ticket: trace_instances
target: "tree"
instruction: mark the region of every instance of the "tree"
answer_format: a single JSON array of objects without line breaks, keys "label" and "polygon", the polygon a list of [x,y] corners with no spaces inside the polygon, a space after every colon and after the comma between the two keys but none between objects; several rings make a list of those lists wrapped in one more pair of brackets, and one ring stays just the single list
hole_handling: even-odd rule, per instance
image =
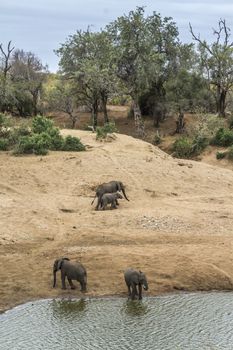
[{"label": "tree", "polygon": [[216,108],[218,115],[224,117],[226,109],[227,103],[227,97],[233,85],[233,42],[230,41],[230,28],[226,24],[225,20],[220,19],[218,23],[218,29],[215,29],[213,33],[216,39],[213,43],[209,44],[204,40],[201,40],[200,35],[196,36],[193,31],[191,24],[190,25],[190,31],[194,40],[198,43],[198,47],[200,62],[200,66],[202,70],[204,76],[208,81],[210,90],[214,93],[215,101],[216,99]]},{"label": "tree", "polygon": [[59,64],[61,68],[61,72],[66,79],[70,80],[75,88],[78,99],[88,106],[89,106],[92,112],[93,127],[96,129],[98,117],[98,108],[101,101],[102,103],[105,120],[105,122],[108,122],[107,108],[106,107],[109,95],[113,93],[116,85],[115,83],[116,79],[112,67],[113,63],[112,56],[112,44],[108,33],[104,31],[97,33],[92,33],[89,29],[86,31],[77,31],[77,33],[73,35],[56,51],[60,59]]},{"label": "tree", "polygon": [[8,78],[9,72],[11,68],[11,55],[15,47],[11,47],[11,41],[9,41],[7,47],[7,52],[3,50],[3,46],[4,45],[0,44],[0,51],[2,55],[1,61],[0,72],[0,108],[1,112],[4,112],[7,108],[9,97],[8,99],[9,91],[9,82]]},{"label": "tree", "polygon": [[136,128],[139,136],[144,137],[144,123],[141,114],[140,103],[140,96],[149,90],[153,90],[155,97],[160,98],[161,103],[165,94],[164,83],[171,68],[177,43],[178,31],[174,23],[170,17],[165,17],[163,20],[160,15],[155,12],[150,16],[144,17],[145,12],[143,7],[137,7],[136,11],[132,11],[127,15],[122,16],[110,24],[107,28],[111,33],[114,43],[116,55],[117,69],[116,73],[126,86],[129,94],[133,101],[133,108]]},{"label": "tree", "polygon": [[50,82],[49,86],[46,86],[45,91],[45,97],[47,108],[45,109],[60,111],[66,113],[69,117],[71,121],[71,127],[74,128],[76,123],[78,119],[77,108],[77,100],[75,92],[70,82],[66,80],[56,77],[49,80]]},{"label": "tree", "polygon": [[32,110],[31,111],[33,115],[37,115],[38,111],[38,106],[42,89],[42,85],[46,78],[48,72],[47,67],[43,65],[38,57],[34,53],[30,52],[26,52],[22,50],[16,50],[13,55],[11,65],[11,71],[10,71],[12,83],[14,84],[16,98],[18,103],[17,104],[20,111],[23,112],[23,106],[24,102],[28,101],[28,97],[30,98]]}]

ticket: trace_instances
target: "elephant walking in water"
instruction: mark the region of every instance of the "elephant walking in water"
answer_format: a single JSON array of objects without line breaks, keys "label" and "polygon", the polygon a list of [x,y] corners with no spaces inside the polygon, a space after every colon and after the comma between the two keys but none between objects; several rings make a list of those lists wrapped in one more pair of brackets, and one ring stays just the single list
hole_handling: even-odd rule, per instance
[{"label": "elephant walking in water", "polygon": [[86,291],[87,283],[87,275],[86,270],[82,264],[77,262],[72,262],[67,258],[62,258],[55,260],[53,267],[53,277],[54,275],[53,289],[56,285],[56,271],[61,270],[62,289],[66,289],[66,285],[65,280],[67,276],[67,278],[70,285],[71,289],[75,289],[76,288],[72,281],[72,280],[76,280],[80,283],[81,287],[81,291],[84,292]]},{"label": "elephant walking in water", "polygon": [[[125,187],[122,182],[118,181],[110,181],[110,182],[99,185],[96,191],[96,194],[91,204],[93,204],[95,200],[96,196],[98,199],[97,205],[95,209],[98,210],[101,206],[101,201],[103,194],[108,193],[122,192],[126,200],[130,201],[129,200],[126,195],[125,191]],[[118,205],[118,203],[116,200],[116,204]]]},{"label": "elephant walking in water", "polygon": [[124,276],[126,284],[128,288],[128,294],[131,299],[134,300],[136,295],[138,295],[138,299],[141,300],[142,298],[142,285],[145,290],[148,290],[148,284],[146,276],[143,272],[135,270],[131,268],[129,268],[124,272]]}]

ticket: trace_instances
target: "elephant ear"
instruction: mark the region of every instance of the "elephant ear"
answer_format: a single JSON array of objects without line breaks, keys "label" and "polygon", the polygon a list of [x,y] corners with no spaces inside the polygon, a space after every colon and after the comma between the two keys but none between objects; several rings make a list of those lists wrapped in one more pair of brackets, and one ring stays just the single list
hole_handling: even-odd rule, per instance
[{"label": "elephant ear", "polygon": [[123,184],[121,182],[117,181],[116,184],[117,191],[122,191],[122,188]]},{"label": "elephant ear", "polygon": [[62,265],[64,261],[69,261],[70,259],[65,257],[60,259],[59,259],[57,263],[57,270],[61,269]]}]

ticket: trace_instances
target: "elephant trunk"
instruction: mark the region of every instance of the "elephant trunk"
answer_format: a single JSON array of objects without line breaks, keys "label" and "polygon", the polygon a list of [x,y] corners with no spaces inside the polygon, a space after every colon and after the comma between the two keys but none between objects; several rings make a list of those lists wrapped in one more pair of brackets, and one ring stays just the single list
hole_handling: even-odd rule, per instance
[{"label": "elephant trunk", "polygon": [[91,204],[92,206],[94,202],[96,197],[98,196],[96,194]]},{"label": "elephant trunk", "polygon": [[122,190],[124,196],[127,201],[129,201],[129,200],[126,195],[125,190],[123,187]]},{"label": "elephant trunk", "polygon": [[54,281],[53,282],[53,288],[55,288],[56,284],[56,270],[53,270]]},{"label": "elephant trunk", "polygon": [[147,281],[144,281],[143,285],[143,289],[147,291],[149,287],[148,288],[148,284]]}]

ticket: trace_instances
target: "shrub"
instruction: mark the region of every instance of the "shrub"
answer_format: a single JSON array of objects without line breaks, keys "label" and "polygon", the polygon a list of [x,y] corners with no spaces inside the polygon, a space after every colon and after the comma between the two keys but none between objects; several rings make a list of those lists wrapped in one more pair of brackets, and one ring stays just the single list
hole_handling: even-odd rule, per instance
[{"label": "shrub", "polygon": [[118,131],[114,122],[110,122],[103,125],[105,126],[102,127],[97,127],[96,130],[96,139],[99,139],[106,138],[107,134],[109,133],[113,133]]},{"label": "shrub", "polygon": [[211,142],[212,144],[220,146],[227,147],[233,145],[233,130],[228,129],[224,128],[219,128]]},{"label": "shrub", "polygon": [[64,142],[65,142],[61,134],[59,129],[55,127],[52,127],[54,128],[48,130],[48,135],[49,135],[51,140],[50,149],[53,150],[62,150],[63,146],[64,146]]},{"label": "shrub", "polygon": [[48,149],[50,148],[51,144],[51,139],[49,135],[44,132],[40,134],[34,134],[30,136],[20,136],[17,144],[14,150],[14,154],[31,154],[44,155],[48,153]]},{"label": "shrub", "polygon": [[79,138],[68,135],[65,139],[62,148],[63,151],[85,151],[85,147],[82,143]]},{"label": "shrub", "polygon": [[193,145],[191,141],[191,140],[186,137],[181,137],[174,142],[172,149],[174,153],[173,154],[175,157],[180,158],[190,158],[193,152]]},{"label": "shrub", "polygon": [[9,140],[6,138],[0,138],[0,150],[3,151],[7,151],[9,147]]},{"label": "shrub", "polygon": [[217,151],[216,154],[216,159],[222,159],[226,157],[227,153],[228,152],[221,152]]},{"label": "shrub", "polygon": [[161,135],[160,137],[159,133],[156,133],[154,137],[152,142],[154,145],[158,145],[161,144],[162,140]]},{"label": "shrub", "polygon": [[229,149],[228,154],[228,158],[231,160],[233,160],[233,147],[232,145]]},{"label": "shrub", "polygon": [[43,132],[47,132],[51,129],[54,128],[54,122],[49,119],[45,117],[41,116],[37,116],[33,119],[32,126],[32,131],[37,134],[39,134]]},{"label": "shrub", "polygon": [[201,135],[197,135],[194,139],[192,143],[192,147],[193,149],[192,151],[193,155],[198,155],[208,146],[209,142],[209,141],[207,137]]}]

